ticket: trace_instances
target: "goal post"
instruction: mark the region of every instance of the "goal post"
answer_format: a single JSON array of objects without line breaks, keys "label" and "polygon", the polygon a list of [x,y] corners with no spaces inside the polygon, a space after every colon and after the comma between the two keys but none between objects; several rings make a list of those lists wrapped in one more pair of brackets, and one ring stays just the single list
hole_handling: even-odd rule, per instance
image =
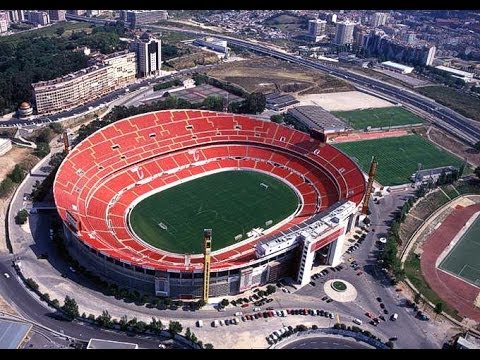
[{"label": "goal post", "polygon": [[159,225],[158,226],[163,230],[168,230],[168,226],[162,222],[161,222],[157,224]]}]

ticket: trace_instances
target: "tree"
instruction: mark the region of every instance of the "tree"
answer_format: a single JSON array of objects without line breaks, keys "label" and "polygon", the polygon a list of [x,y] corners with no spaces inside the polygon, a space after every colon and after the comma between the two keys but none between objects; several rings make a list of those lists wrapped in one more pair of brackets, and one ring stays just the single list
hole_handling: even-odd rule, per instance
[{"label": "tree", "polygon": [[222,299],[222,302],[221,300],[220,304],[225,307],[228,306],[229,302],[228,299]]},{"label": "tree", "polygon": [[419,293],[415,293],[414,300],[415,303],[419,304],[422,300],[421,294]]},{"label": "tree", "polygon": [[120,319],[119,323],[120,327],[120,330],[124,331],[127,330],[128,326],[128,319],[127,315],[123,315]]},{"label": "tree", "polygon": [[149,329],[156,334],[160,334],[161,332],[164,328],[164,326],[160,320],[158,320],[154,317],[152,317],[152,319],[149,325]]},{"label": "tree", "polygon": [[15,223],[19,225],[25,224],[27,220],[29,215],[27,210],[23,209],[19,211],[15,217]]},{"label": "tree", "polygon": [[191,337],[191,332],[189,327],[187,327],[185,333],[185,337],[188,339],[192,338]]},{"label": "tree", "polygon": [[13,181],[8,177],[1,182],[0,183],[0,197],[4,197],[8,195],[11,191],[13,189],[14,185]]},{"label": "tree", "polygon": [[63,152],[59,152],[52,155],[49,161],[49,165],[55,168],[59,166],[65,157],[65,155]]},{"label": "tree", "polygon": [[138,321],[136,324],[135,329],[138,333],[144,333],[147,329],[147,325],[146,323],[142,321]]},{"label": "tree", "polygon": [[60,27],[55,30],[57,31],[55,31],[58,36],[60,36],[65,32],[65,28],[64,27]]},{"label": "tree", "polygon": [[391,349],[395,348],[394,347],[394,343],[393,342],[389,340],[389,341],[384,344]]},{"label": "tree", "polygon": [[279,124],[283,123],[283,115],[279,114],[275,114],[270,117],[270,119],[271,121]]},{"label": "tree", "polygon": [[76,303],[75,299],[71,298],[68,295],[65,297],[64,304],[62,307],[62,309],[68,317],[72,320],[79,316],[79,312],[77,303]]},{"label": "tree", "polygon": [[194,333],[192,331],[190,338],[191,341],[195,343],[199,342],[198,341],[198,339]]},{"label": "tree", "polygon": [[44,142],[40,142],[36,144],[37,146],[37,147],[34,152],[34,153],[37,157],[42,158],[49,154],[50,152],[50,148],[48,143]]},{"label": "tree", "polygon": [[437,304],[436,302],[435,308],[434,310],[436,314],[441,314],[443,310],[443,304],[442,302],[438,302]]},{"label": "tree", "polygon": [[269,284],[267,287],[266,292],[267,290],[267,294],[271,294],[276,292],[276,287],[273,285]]},{"label": "tree", "polygon": [[254,92],[249,95],[245,101],[245,105],[244,103],[246,113],[255,114],[256,114],[260,113],[264,111],[266,106],[266,98],[264,94],[259,92]]},{"label": "tree", "polygon": [[204,344],[204,349],[214,349],[213,345],[211,343],[208,343]]},{"label": "tree", "polygon": [[16,164],[14,168],[10,174],[7,176],[15,183],[21,183],[25,176],[25,172],[23,168],[20,165]]},{"label": "tree", "polygon": [[25,281],[27,286],[36,291],[37,289],[38,291],[39,285],[31,278],[27,278]]},{"label": "tree", "polygon": [[98,324],[102,327],[110,328],[108,327],[110,327],[112,323],[111,320],[111,316],[108,312],[107,310],[104,310],[101,315],[98,316],[97,319]]},{"label": "tree", "polygon": [[479,179],[480,177],[480,166],[478,167],[476,167],[474,171],[474,173]]},{"label": "tree", "polygon": [[56,134],[61,134],[63,131],[63,127],[61,123],[57,122],[53,122],[49,124],[49,128],[53,130]]},{"label": "tree", "polygon": [[177,321],[170,321],[169,325],[169,329],[168,329],[172,336],[172,339],[175,335],[176,334],[181,333],[183,329],[182,325]]},{"label": "tree", "polygon": [[206,305],[206,302],[202,299],[201,299],[197,301],[197,305],[198,309],[199,309]]},{"label": "tree", "polygon": [[220,96],[208,96],[202,101],[202,106],[209,110],[216,111],[222,111],[223,109],[223,98]]}]

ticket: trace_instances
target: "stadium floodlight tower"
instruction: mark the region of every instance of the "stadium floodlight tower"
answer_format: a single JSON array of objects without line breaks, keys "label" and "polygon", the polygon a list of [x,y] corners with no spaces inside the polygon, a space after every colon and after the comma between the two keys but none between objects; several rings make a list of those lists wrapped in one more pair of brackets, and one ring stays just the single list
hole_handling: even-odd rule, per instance
[{"label": "stadium floodlight tower", "polygon": [[212,240],[212,229],[204,229],[204,273],[203,296],[203,300],[208,304],[209,293],[210,273],[211,255],[210,257],[211,252]]},{"label": "stadium floodlight tower", "polygon": [[368,182],[367,184],[366,191],[361,213],[366,216],[368,211],[368,204],[373,187],[373,184],[376,172],[377,165],[377,161],[375,160],[375,156],[372,156],[371,164],[370,165]]}]

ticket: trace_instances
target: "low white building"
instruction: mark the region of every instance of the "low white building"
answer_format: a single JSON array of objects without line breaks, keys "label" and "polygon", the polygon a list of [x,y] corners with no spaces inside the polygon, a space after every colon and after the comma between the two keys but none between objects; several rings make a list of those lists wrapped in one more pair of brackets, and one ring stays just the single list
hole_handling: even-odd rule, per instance
[{"label": "low white building", "polygon": [[473,78],[474,74],[472,73],[467,72],[444,66],[436,66],[435,68],[439,70],[447,72],[453,76],[453,77],[458,78],[464,81],[465,82],[474,82]]},{"label": "low white building", "polygon": [[411,67],[401,64],[390,61],[385,61],[380,64],[381,68],[403,74],[407,74],[411,73],[414,69],[415,68]]},{"label": "low white building", "polygon": [[4,155],[6,153],[10,150],[12,149],[12,144],[10,139],[2,138],[0,138],[0,156]]}]

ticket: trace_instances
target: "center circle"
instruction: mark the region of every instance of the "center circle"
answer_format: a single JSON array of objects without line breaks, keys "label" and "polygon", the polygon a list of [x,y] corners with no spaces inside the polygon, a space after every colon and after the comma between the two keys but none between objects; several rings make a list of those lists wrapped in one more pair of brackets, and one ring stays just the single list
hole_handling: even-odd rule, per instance
[{"label": "center circle", "polygon": [[331,284],[331,286],[334,290],[338,292],[342,292],[346,290],[347,288],[346,284],[344,282],[340,281],[336,280],[338,281],[333,281]]},{"label": "center circle", "polygon": [[169,252],[183,254],[199,254],[203,252],[203,229],[212,228],[212,250],[215,251],[247,239],[251,236],[252,229],[260,228],[266,230],[295,214],[301,201],[294,189],[284,181],[262,172],[242,169],[222,171],[180,182],[174,186],[150,192],[137,203],[130,212],[128,222],[131,230],[138,239],[155,247]]}]

